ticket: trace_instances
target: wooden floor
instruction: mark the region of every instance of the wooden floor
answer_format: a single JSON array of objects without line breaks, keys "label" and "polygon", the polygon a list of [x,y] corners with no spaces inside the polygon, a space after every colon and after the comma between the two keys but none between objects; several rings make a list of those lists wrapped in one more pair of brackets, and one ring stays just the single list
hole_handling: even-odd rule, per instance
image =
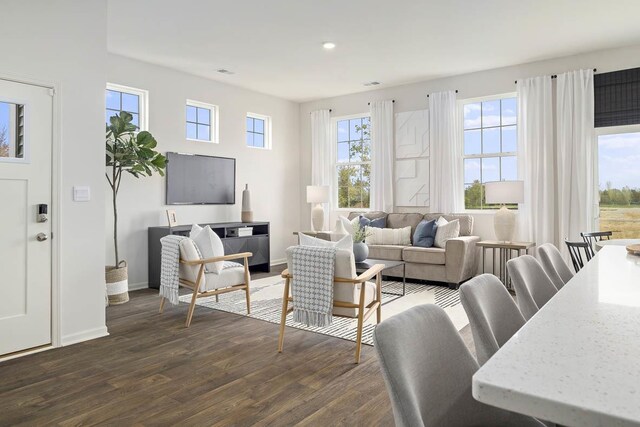
[{"label": "wooden floor", "polygon": [[[278,325],[224,312],[197,308],[190,329],[183,327],[188,305],[168,306],[162,316],[157,312],[159,299],[155,290],[132,291],[130,303],[107,308],[107,323],[110,336],[0,363],[0,426],[75,425],[136,425],[227,426],[345,425],[354,426],[394,425],[390,404],[373,347],[364,345],[361,365],[353,364],[354,343],[292,328],[287,329],[284,354],[276,353]],[[471,343],[468,325],[462,332],[465,342]]]}]

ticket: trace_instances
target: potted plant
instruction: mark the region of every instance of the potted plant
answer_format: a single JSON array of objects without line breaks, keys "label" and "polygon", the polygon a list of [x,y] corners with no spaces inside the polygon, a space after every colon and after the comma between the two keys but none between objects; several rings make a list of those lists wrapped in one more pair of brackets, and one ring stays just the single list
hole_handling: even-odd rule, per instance
[{"label": "potted plant", "polygon": [[166,157],[154,150],[157,145],[155,138],[147,131],[137,132],[138,127],[132,123],[132,114],[123,111],[119,115],[115,115],[110,118],[110,123],[106,127],[106,177],[112,191],[112,196],[114,223],[113,234],[115,254],[115,265],[105,267],[108,300],[109,304],[120,304],[128,301],[128,281],[126,261],[120,259],[118,247],[118,221],[117,198],[124,171],[137,178],[149,176],[156,172],[163,176],[167,161]]},{"label": "potted plant", "polygon": [[369,253],[369,249],[365,242],[366,237],[370,236],[372,233],[369,231],[358,222],[353,226],[353,240],[354,242],[353,246],[353,250],[355,262],[362,262],[367,258]]}]

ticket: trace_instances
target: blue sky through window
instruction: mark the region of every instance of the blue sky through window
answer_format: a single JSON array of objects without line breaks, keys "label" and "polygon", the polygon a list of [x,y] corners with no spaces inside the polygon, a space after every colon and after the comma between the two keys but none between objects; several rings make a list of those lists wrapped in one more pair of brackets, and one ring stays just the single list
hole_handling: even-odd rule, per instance
[{"label": "blue sky through window", "polygon": [[607,181],[611,183],[612,188],[622,189],[624,186],[634,189],[640,189],[640,152],[640,132],[638,133],[627,133],[604,135],[598,136],[599,160],[599,186],[601,190],[606,189]]}]

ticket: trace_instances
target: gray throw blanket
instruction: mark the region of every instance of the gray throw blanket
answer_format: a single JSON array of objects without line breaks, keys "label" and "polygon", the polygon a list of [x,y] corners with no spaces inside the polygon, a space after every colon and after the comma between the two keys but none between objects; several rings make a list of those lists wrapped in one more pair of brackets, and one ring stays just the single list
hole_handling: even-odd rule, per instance
[{"label": "gray throw blanket", "polygon": [[293,321],[302,323],[308,326],[323,327],[330,326],[332,322],[333,296],[334,287],[333,283],[336,249],[331,247],[320,247],[298,246],[293,249],[292,258],[293,282],[292,287],[293,307]]},{"label": "gray throw blanket", "polygon": [[167,298],[171,304],[176,305],[179,303],[179,279],[180,241],[186,238],[185,236],[175,235],[168,235],[160,239],[162,245],[161,258],[160,290],[159,291],[160,296]]}]

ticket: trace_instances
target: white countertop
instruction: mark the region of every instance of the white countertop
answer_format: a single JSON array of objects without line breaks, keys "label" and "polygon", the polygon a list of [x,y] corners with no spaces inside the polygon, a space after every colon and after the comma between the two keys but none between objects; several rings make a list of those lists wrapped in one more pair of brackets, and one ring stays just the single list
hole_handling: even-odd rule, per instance
[{"label": "white countertop", "polygon": [[473,396],[481,402],[568,426],[640,426],[640,257],[627,254],[624,247],[606,246],[582,269],[473,376]]}]

